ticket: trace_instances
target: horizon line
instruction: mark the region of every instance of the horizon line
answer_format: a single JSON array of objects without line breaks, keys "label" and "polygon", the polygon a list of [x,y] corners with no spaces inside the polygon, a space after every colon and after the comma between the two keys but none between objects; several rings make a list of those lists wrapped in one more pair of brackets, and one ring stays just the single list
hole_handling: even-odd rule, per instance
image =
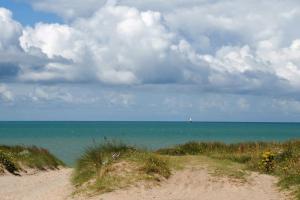
[{"label": "horizon line", "polygon": [[191,122],[187,120],[0,120],[0,122],[178,122],[197,123],[300,123],[300,121],[217,121],[219,120],[213,121],[206,121],[196,120]]}]

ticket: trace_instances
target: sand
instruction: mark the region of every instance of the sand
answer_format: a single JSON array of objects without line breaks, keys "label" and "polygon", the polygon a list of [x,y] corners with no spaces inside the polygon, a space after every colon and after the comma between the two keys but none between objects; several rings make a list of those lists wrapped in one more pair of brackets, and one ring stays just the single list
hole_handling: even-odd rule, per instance
[{"label": "sand", "polygon": [[194,169],[190,168],[175,173],[167,180],[161,182],[159,186],[148,187],[144,184],[136,184],[139,186],[134,186],[98,196],[90,197],[77,197],[75,198],[70,196],[73,190],[69,180],[72,170],[70,169],[64,169],[56,171],[52,171],[44,172],[33,175],[27,175],[20,177],[8,175],[0,177],[0,199],[3,200],[87,200],[151,200],[155,199],[168,200],[236,200],[283,200],[288,199],[285,194],[280,192],[276,186],[277,179],[271,176],[253,173],[249,176],[249,180],[245,183],[235,182],[227,178],[223,178],[211,176],[206,169]]},{"label": "sand", "polygon": [[45,172],[41,172],[31,175],[16,176],[10,175],[0,176],[0,200],[65,200],[68,196],[72,189],[69,179],[71,175],[72,169],[60,169],[62,170],[49,171]]}]

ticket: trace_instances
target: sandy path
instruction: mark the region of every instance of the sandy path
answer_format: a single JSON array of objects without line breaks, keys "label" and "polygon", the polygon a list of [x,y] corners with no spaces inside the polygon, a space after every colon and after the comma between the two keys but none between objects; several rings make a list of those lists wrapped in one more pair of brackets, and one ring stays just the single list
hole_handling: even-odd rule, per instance
[{"label": "sandy path", "polygon": [[[161,183],[161,185],[150,188],[146,188],[143,184],[122,190],[116,191],[99,196],[90,198],[90,200],[151,200],[155,199],[166,200],[218,200],[222,199],[235,200],[282,200],[286,199],[284,194],[280,193],[275,186],[276,178],[266,175],[261,175],[254,173],[250,176],[248,183],[244,184],[238,183],[234,183],[225,178],[218,178],[210,176],[206,170],[185,169],[185,170],[177,172],[168,180]],[[64,200],[73,198],[67,198],[72,191],[72,187],[69,181],[71,169],[64,169],[59,171],[45,172],[34,175],[21,177],[7,176],[0,177],[0,200]],[[86,196],[75,200],[87,200]]]},{"label": "sandy path", "polygon": [[71,169],[61,169],[61,170],[42,172],[37,174],[31,175],[26,175],[21,177],[10,175],[0,176],[0,200],[65,200],[69,194],[72,189],[69,179],[72,171]]},{"label": "sandy path", "polygon": [[118,200],[122,199],[131,200],[151,200],[155,199],[166,200],[222,200],[226,199],[231,200],[282,200],[287,199],[284,194],[279,192],[275,185],[277,180],[275,177],[253,173],[249,178],[248,183],[235,183],[225,178],[217,178],[209,175],[206,170],[196,170],[189,169],[178,172],[159,187],[155,187],[151,189],[146,189],[142,186],[114,192],[102,195],[102,198],[96,198],[94,199],[111,200]]}]

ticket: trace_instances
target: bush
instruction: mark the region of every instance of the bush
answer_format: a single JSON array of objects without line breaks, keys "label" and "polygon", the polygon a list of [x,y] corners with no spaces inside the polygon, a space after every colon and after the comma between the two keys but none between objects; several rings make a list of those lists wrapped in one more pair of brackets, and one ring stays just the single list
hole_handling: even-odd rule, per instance
[{"label": "bush", "polygon": [[64,166],[64,163],[58,159],[47,150],[43,148],[41,148],[34,146],[27,147],[25,146],[10,146],[0,145],[1,158],[2,166],[4,162],[5,164],[9,169],[6,170],[10,172],[10,173],[14,173],[18,171],[23,171],[22,167],[26,169],[27,168],[35,168],[41,170],[52,169],[56,169],[60,166]]},{"label": "bush", "polygon": [[230,154],[225,156],[224,157],[224,158],[232,161],[235,162],[245,164],[243,163],[248,163],[252,158],[252,156],[247,154]]},{"label": "bush", "polygon": [[0,151],[0,164],[4,166],[5,169],[9,172],[13,174],[17,174],[15,173],[18,172],[18,168],[17,167],[10,157],[11,156],[6,155],[4,152]]},{"label": "bush", "polygon": [[180,145],[176,145],[175,147],[160,149],[156,152],[158,153],[166,155],[197,155],[206,153],[219,152],[228,150],[226,144],[218,142],[190,142]]},{"label": "bush", "polygon": [[150,155],[146,160],[143,168],[147,174],[157,174],[162,176],[166,178],[169,178],[171,174],[170,168],[169,167],[167,161],[159,156],[155,155]]},{"label": "bush", "polygon": [[276,162],[284,162],[294,158],[294,154],[292,148],[289,147],[288,149],[279,151],[276,155],[275,158]]},{"label": "bush", "polygon": [[263,153],[261,157],[260,166],[261,170],[262,170],[267,173],[269,173],[273,172],[275,165],[275,154],[269,151],[267,151]]}]

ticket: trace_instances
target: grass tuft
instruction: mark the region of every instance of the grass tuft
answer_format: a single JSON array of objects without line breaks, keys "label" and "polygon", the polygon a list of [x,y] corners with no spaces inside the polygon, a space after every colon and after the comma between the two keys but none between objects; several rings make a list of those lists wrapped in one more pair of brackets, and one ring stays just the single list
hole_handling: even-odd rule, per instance
[{"label": "grass tuft", "polygon": [[108,166],[130,153],[135,151],[135,149],[122,143],[109,142],[92,147],[88,147],[81,157],[77,161],[74,174],[72,180],[75,185],[81,185],[85,183],[93,178],[100,179],[104,176]]},{"label": "grass tuft", "polygon": [[107,142],[86,149],[82,156],[78,160],[72,178],[72,182],[77,188],[77,192],[94,192],[101,193],[114,190],[118,188],[125,187],[135,182],[148,179],[157,180],[161,177],[169,178],[171,172],[167,160],[158,155],[126,145],[121,143],[111,142]]},{"label": "grass tuft", "polygon": [[53,169],[57,169],[60,166],[64,166],[64,163],[49,152],[48,150],[34,146],[27,147],[25,146],[7,146],[4,145],[0,146],[0,167],[1,169],[1,165],[9,172],[16,175],[18,172],[22,171],[26,171],[27,168],[31,168],[41,170]]},{"label": "grass tuft", "polygon": [[169,178],[171,174],[170,168],[168,164],[168,161],[160,156],[152,154],[150,154],[148,158],[145,161],[145,163],[143,169],[147,174],[157,174],[162,176],[166,178]]}]

